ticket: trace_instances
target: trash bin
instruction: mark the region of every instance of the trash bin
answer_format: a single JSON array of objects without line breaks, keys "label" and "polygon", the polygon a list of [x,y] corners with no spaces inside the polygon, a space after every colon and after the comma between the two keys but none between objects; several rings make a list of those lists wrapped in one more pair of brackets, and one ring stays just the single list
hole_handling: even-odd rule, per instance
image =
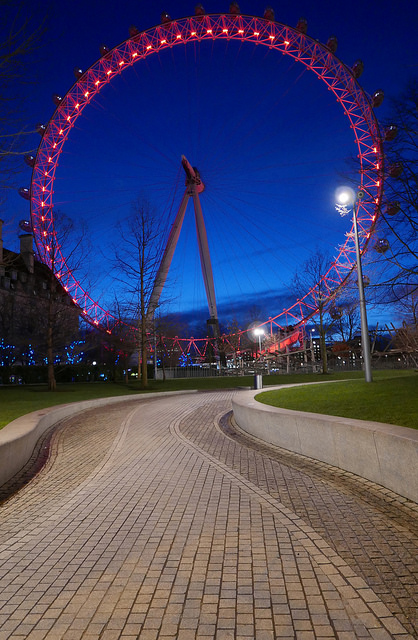
[{"label": "trash bin", "polygon": [[262,389],[263,387],[262,374],[258,374],[254,375],[254,389]]}]

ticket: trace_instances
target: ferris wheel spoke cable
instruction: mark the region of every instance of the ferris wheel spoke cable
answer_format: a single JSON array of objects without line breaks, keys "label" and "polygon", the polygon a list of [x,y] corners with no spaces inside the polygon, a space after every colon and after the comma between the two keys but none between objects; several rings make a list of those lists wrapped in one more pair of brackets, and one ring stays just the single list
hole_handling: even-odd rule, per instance
[{"label": "ferris wheel spoke cable", "polygon": [[[251,217],[245,213],[245,211],[239,204],[247,205],[247,200],[237,197],[230,196],[223,201],[229,207],[223,209],[225,216],[230,217],[229,210],[233,210],[239,215],[232,220],[231,215],[231,224],[238,225],[240,229],[251,237],[253,234],[256,239],[262,237],[266,230],[264,226],[258,223],[256,215]],[[293,223],[289,223],[290,227],[289,235],[286,235],[284,230],[288,225],[287,221],[288,217],[284,217],[283,220],[278,219],[275,228],[287,241],[291,247],[293,245],[302,248],[306,247],[304,243],[298,241],[294,236],[294,228]],[[324,232],[318,233],[318,227],[323,228],[308,217],[306,219],[302,218],[302,222],[308,226],[312,226],[314,233],[310,236],[318,239],[324,239]],[[265,213],[265,209],[261,205],[256,207],[261,213]],[[329,232],[329,225],[322,227]],[[260,233],[253,233],[250,229],[252,228]]]},{"label": "ferris wheel spoke cable", "polygon": [[[361,187],[365,186],[368,199],[362,202],[360,222],[360,228],[368,230],[378,215],[382,194],[382,171],[368,170],[369,166],[383,167],[380,132],[370,102],[349,71],[326,47],[288,26],[255,17],[240,16],[239,21],[227,15],[219,16],[205,16],[205,24],[197,24],[194,18],[185,18],[173,23],[181,32],[185,44],[190,42],[191,26],[196,23],[199,33],[197,40],[205,39],[213,45],[215,30],[204,30],[208,24],[218,30],[221,19],[229,25],[228,37],[237,43],[236,61],[245,41],[258,42],[266,47],[264,51],[275,49],[281,54],[286,54],[317,73],[319,67],[328,71],[319,78],[324,81],[341,103],[354,129],[359,158]],[[133,56],[147,57],[144,41],[159,45],[155,50],[169,49],[175,42],[170,42],[175,35],[171,22],[169,26],[156,27],[115,47],[105,59],[99,59],[76,83],[63,100],[45,132],[35,163],[31,187],[31,214],[38,247],[47,264],[51,262],[48,231],[53,228],[52,197],[56,166],[70,129],[91,99],[112,79],[120,77],[120,73],[134,64]],[[83,312],[96,324],[108,318],[83,291],[86,306]],[[349,258],[353,256],[349,237],[340,252],[344,250],[348,261],[347,267],[352,268]],[[205,132],[200,120],[195,145],[202,146]],[[270,40],[254,40],[261,32],[266,36],[266,28],[271,33]],[[191,46],[196,63],[201,52],[192,41]],[[74,279],[75,302],[77,302],[79,283]],[[121,54],[129,64],[122,69],[119,62]],[[237,32],[237,23],[244,25],[241,37]],[[159,40],[162,29],[168,40]],[[225,41],[226,37],[216,31],[218,39]],[[201,104],[204,94],[200,93],[196,102]],[[251,123],[246,135],[251,137],[251,130]],[[292,314],[293,306],[284,312]],[[167,152],[165,162],[171,161]],[[355,115],[351,116],[350,108],[354,109]],[[238,143],[231,138],[231,146]],[[198,165],[201,158],[196,155]],[[131,49],[132,44],[138,51]],[[315,69],[311,66],[315,61]],[[158,154],[158,149],[152,152]]]},{"label": "ferris wheel spoke cable", "polygon": [[[254,251],[250,252],[243,251],[242,247],[240,248],[237,243],[230,243],[226,244],[226,236],[225,232],[218,232],[216,235],[216,241],[214,244],[215,255],[221,254],[223,260],[229,266],[229,270],[233,272],[237,282],[241,277],[245,277],[245,280],[250,287],[255,292],[257,288],[253,280],[250,276],[251,273],[256,274],[259,280],[263,281],[267,289],[271,283],[260,269],[259,262],[253,259]],[[265,272],[271,271],[270,264],[267,263],[267,257],[271,248],[267,247],[263,242],[260,242],[260,235],[254,236],[247,228],[243,227],[242,228],[248,236],[248,242],[249,246],[256,244],[260,245],[261,249],[257,252],[258,256],[264,258],[264,262],[269,265]],[[213,219],[210,228],[215,229],[219,229],[219,224]],[[227,229],[229,225],[223,224],[222,229]],[[237,273],[236,265],[239,267],[239,278]],[[218,260],[218,264],[223,261],[222,260]],[[244,247],[246,242],[243,242]]]}]

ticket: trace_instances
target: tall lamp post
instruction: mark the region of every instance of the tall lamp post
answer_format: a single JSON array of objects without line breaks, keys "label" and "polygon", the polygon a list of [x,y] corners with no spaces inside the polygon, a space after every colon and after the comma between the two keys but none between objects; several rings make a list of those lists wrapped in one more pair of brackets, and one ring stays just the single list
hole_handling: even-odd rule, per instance
[{"label": "tall lamp post", "polygon": [[[261,341],[265,334],[263,328],[259,327],[257,327],[253,329],[253,333],[254,337],[258,338],[258,352],[261,357]],[[254,377],[254,388],[257,389],[261,389],[263,385],[262,384],[262,374],[256,374]]]},{"label": "tall lamp post", "polygon": [[261,355],[261,342],[262,338],[264,335],[264,331],[262,328],[258,327],[253,330],[254,337],[258,337],[259,355]]},{"label": "tall lamp post", "polygon": [[362,269],[357,222],[357,210],[359,201],[364,197],[364,192],[361,190],[355,193],[350,187],[342,187],[336,190],[337,210],[343,215],[349,213],[349,207],[352,206],[353,216],[353,223],[356,254],[357,277],[358,283],[361,324],[361,338],[365,377],[365,382],[372,382],[370,343],[369,337],[366,306]]}]

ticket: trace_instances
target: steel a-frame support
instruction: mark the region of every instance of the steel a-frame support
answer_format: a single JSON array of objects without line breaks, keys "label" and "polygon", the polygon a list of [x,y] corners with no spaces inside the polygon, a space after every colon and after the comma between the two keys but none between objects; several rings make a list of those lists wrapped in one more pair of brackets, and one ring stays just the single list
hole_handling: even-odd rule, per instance
[{"label": "steel a-frame support", "polygon": [[209,311],[209,319],[207,323],[211,329],[214,337],[219,337],[219,324],[217,312],[214,282],[207,236],[199,195],[206,188],[197,169],[191,166],[187,159],[183,154],[182,163],[186,176],[186,189],[170,232],[158,271],[155,280],[148,307],[147,315],[152,318],[158,305],[161,294],[166,281],[180,233],[189,198],[193,199],[197,237],[202,272],[205,288]]}]

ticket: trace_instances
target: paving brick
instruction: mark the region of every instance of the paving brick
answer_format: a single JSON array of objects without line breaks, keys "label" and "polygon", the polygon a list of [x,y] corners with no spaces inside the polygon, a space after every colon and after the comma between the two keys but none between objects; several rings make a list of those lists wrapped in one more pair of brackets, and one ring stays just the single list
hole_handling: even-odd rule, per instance
[{"label": "paving brick", "polygon": [[418,508],[375,486],[351,475],[254,440],[237,431],[225,416],[218,429],[215,417],[229,413],[232,391],[153,398],[86,412],[63,423],[49,438],[50,455],[44,467],[22,489],[16,478],[16,493],[0,506],[0,638],[40,640],[134,640],[204,640],[272,640],[276,637],[327,640],[338,633],[338,639],[409,640],[418,634],[416,585],[418,580]]}]

